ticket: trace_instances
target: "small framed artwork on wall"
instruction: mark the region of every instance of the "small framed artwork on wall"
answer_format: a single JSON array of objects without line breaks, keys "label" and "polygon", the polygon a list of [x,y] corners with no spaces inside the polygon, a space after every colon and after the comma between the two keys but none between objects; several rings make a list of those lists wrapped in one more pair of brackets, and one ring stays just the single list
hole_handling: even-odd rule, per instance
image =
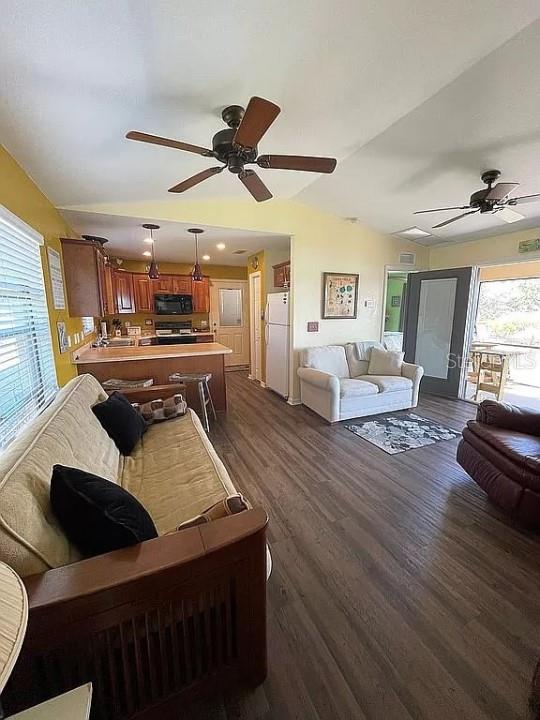
[{"label": "small framed artwork on wall", "polygon": [[322,319],[355,319],[357,315],[359,276],[358,274],[335,273],[325,272],[323,275],[323,288]]}]

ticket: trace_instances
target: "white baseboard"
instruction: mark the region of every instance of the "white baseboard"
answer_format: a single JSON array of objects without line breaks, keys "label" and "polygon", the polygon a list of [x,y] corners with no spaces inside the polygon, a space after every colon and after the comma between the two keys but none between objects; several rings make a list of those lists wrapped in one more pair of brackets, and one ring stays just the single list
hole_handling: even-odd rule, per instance
[{"label": "white baseboard", "polygon": [[249,380],[253,380],[254,379],[252,375],[250,374],[248,374],[248,378]]},{"label": "white baseboard", "polygon": [[258,381],[260,382],[260,385],[262,388],[266,388],[266,384],[261,380],[262,381]]},{"label": "white baseboard", "polygon": [[294,406],[296,405],[300,405],[301,403],[301,402],[300,398],[294,398],[290,397],[287,399],[287,403]]}]

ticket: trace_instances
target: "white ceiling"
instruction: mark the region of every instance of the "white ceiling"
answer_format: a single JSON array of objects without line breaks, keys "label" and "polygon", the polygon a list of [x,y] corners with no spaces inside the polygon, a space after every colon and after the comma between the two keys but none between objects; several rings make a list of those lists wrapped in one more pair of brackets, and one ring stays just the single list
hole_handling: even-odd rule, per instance
[{"label": "white ceiling", "polygon": [[[0,140],[57,206],[163,199],[169,186],[208,166],[208,159],[178,151],[126,141],[125,131],[136,129],[206,145],[222,124],[219,111],[229,103],[245,104],[254,93],[277,102],[284,109],[260,145],[260,152],[333,155],[341,161],[334,176],[282,171],[259,171],[277,197],[296,197],[338,214],[357,217],[388,233],[418,223],[413,210],[466,201],[486,163],[500,165],[508,180],[521,180],[523,193],[540,190],[534,182],[540,168],[536,131],[539,99],[536,61],[540,22],[516,37],[509,52],[503,44],[540,17],[539,0],[342,0],[315,4],[310,0],[228,0],[95,0],[91,3],[29,0],[3,0],[0,33],[0,92],[5,101],[0,110]],[[189,191],[190,199],[247,195],[242,185],[226,172]],[[446,233],[476,229],[464,220]],[[540,217],[540,207],[527,206],[527,212]],[[496,230],[519,229],[519,223]]]},{"label": "white ceiling", "polygon": [[526,216],[525,220],[509,224],[490,214],[473,215],[434,231],[431,226],[464,212],[456,211],[418,215],[411,214],[416,210],[468,204],[471,193],[485,187],[480,178],[481,172],[492,167],[502,171],[501,181],[521,182],[514,196],[540,193],[540,77],[533,60],[540,46],[540,20],[480,61],[418,107],[352,154],[338,166],[330,185],[317,181],[299,195],[303,201],[345,216],[360,216],[364,222],[390,234],[414,225],[436,235],[415,240],[424,245],[499,234],[540,225],[540,202],[520,205],[512,209]]},{"label": "white ceiling", "polygon": [[[141,226],[147,220],[135,217],[115,216],[75,211],[61,211],[71,228],[81,234],[89,234],[107,238],[109,242],[106,247],[108,254],[143,261],[149,260],[141,254],[150,247],[144,240],[150,233]],[[201,225],[204,231],[199,240],[199,256],[202,265],[226,265],[245,266],[249,255],[262,249],[284,249],[289,247],[290,238],[286,236],[272,235],[243,230],[232,230]],[[193,223],[188,224],[176,222],[159,221],[160,229],[154,232],[156,259],[160,261],[193,263],[195,259],[195,238],[187,232],[187,228],[193,227]],[[216,248],[217,243],[223,243],[227,246],[222,251]],[[234,250],[247,250],[245,254],[235,255]],[[208,261],[202,260],[202,255],[207,254],[211,257]]]}]

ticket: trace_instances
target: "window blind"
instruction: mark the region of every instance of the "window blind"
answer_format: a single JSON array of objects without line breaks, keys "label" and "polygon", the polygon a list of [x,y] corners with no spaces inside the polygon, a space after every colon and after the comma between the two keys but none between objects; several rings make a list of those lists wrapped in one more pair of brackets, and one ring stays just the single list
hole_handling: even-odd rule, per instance
[{"label": "window blind", "polygon": [[57,390],[57,386],[40,251],[43,239],[38,233],[0,205],[0,448],[6,447],[24,426],[49,403]]}]

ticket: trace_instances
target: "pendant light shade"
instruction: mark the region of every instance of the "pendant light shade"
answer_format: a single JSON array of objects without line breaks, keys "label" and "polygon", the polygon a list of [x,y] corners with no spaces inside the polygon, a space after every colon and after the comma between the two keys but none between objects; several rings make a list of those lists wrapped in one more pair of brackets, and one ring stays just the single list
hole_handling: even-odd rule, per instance
[{"label": "pendant light shade", "polygon": [[203,275],[199,261],[198,256],[198,236],[204,232],[204,230],[197,228],[191,228],[187,231],[195,235],[195,250],[196,254],[195,263],[192,270],[191,275],[193,281],[198,282],[204,281]]},{"label": "pendant light shade", "polygon": [[150,235],[152,250],[152,256],[150,265],[148,271],[148,277],[151,279],[159,279],[159,269],[155,259],[155,252],[153,234],[153,230],[158,230],[160,226],[153,224],[146,223],[141,226],[150,231]]}]

